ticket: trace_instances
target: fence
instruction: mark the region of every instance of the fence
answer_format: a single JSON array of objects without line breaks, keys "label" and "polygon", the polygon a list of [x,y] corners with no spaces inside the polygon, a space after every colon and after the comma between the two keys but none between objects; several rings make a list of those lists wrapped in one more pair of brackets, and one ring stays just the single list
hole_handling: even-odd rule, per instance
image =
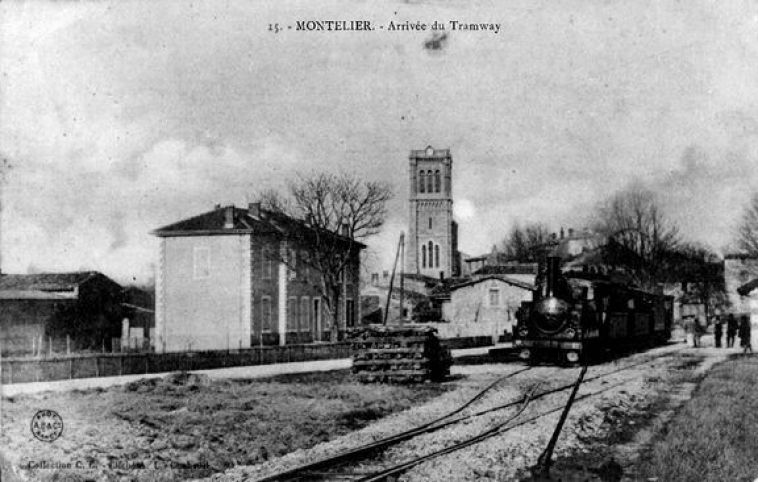
[{"label": "fence", "polygon": [[[218,368],[346,358],[353,356],[352,345],[348,342],[276,346],[262,346],[239,350],[162,353],[101,353],[66,355],[56,355],[45,357],[2,358],[2,383],[6,384],[97,377],[129,375]],[[442,344],[453,349],[492,345],[492,338],[488,336],[443,339]]]},{"label": "fence", "polygon": [[43,381],[167,372],[185,370],[196,370],[239,366],[260,365],[291,362],[346,358],[352,355],[350,344],[346,342],[329,344],[295,345],[268,347],[258,347],[234,351],[218,351],[163,353],[122,353],[88,354],[72,356],[58,356],[42,358],[2,358],[2,383],[6,384]]}]

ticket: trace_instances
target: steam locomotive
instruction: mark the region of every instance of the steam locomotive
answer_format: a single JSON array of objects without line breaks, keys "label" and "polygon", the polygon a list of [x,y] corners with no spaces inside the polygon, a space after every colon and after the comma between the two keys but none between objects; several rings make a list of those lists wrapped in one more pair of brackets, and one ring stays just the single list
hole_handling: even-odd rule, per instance
[{"label": "steam locomotive", "polygon": [[570,364],[576,364],[585,359],[627,350],[631,347],[649,346],[664,343],[670,338],[673,318],[673,297],[646,291],[632,287],[630,283],[621,283],[601,274],[582,272],[561,273],[560,258],[550,256],[537,281],[532,302],[523,302],[517,315],[517,324],[514,330],[514,344],[523,360],[533,362],[543,359]]}]

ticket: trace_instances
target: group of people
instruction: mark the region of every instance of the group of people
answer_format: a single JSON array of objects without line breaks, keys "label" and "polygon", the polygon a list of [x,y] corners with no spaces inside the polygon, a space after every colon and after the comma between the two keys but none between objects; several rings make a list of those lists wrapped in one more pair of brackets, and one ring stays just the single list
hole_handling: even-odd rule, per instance
[{"label": "group of people", "polygon": [[[727,315],[726,328],[726,348],[733,348],[735,341],[735,336],[738,335],[740,339],[740,347],[743,348],[743,352],[752,352],[751,339],[751,326],[749,317],[746,314],[741,316],[739,322],[735,316],[731,313]],[[720,317],[716,316],[714,320],[714,337],[715,347],[719,348],[722,347],[722,340],[724,324]]]}]

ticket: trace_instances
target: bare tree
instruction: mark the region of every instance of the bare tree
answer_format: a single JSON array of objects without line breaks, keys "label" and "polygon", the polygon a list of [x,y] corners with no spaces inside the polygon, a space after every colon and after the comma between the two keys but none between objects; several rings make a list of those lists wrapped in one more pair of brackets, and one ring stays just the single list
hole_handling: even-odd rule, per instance
[{"label": "bare tree", "polygon": [[659,266],[661,259],[676,248],[680,241],[678,227],[665,217],[653,192],[639,185],[633,185],[619,192],[606,201],[598,210],[598,220],[595,226],[595,230],[611,238],[639,257],[641,274],[653,282],[658,276]]},{"label": "bare tree", "polygon": [[516,223],[511,229],[508,235],[502,241],[499,248],[504,252],[508,259],[516,260],[522,262],[532,262],[539,261],[545,252],[550,236],[547,226],[542,223],[529,223],[522,227],[520,224]]},{"label": "bare tree", "polygon": [[307,229],[292,230],[296,237],[290,240],[294,248],[308,254],[299,257],[290,250],[278,253],[278,260],[287,264],[290,269],[301,270],[306,267],[318,274],[318,283],[314,284],[319,290],[332,319],[332,338],[336,340],[340,309],[346,276],[358,279],[360,273],[351,271],[357,267],[363,240],[378,233],[383,225],[387,214],[386,205],[393,195],[388,183],[364,180],[349,174],[317,173],[299,178],[289,185],[289,197],[284,197],[270,191],[259,197],[268,210],[276,214],[284,214],[303,223]]},{"label": "bare tree", "polygon": [[758,193],[755,193],[748,204],[745,208],[738,228],[737,237],[737,247],[748,254],[754,255],[758,255]]}]

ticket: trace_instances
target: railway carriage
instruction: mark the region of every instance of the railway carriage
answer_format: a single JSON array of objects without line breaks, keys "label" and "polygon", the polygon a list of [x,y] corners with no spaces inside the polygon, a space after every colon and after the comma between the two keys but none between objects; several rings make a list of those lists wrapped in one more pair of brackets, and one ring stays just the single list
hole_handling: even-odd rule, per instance
[{"label": "railway carriage", "polygon": [[523,360],[534,362],[542,358],[576,364],[583,358],[626,350],[632,347],[649,346],[664,343],[670,338],[673,315],[673,298],[635,288],[627,284],[612,281],[605,276],[586,273],[561,273],[560,259],[552,257],[547,260],[545,274],[538,279],[533,301],[523,303],[517,316],[518,320],[514,335],[514,344]]}]

